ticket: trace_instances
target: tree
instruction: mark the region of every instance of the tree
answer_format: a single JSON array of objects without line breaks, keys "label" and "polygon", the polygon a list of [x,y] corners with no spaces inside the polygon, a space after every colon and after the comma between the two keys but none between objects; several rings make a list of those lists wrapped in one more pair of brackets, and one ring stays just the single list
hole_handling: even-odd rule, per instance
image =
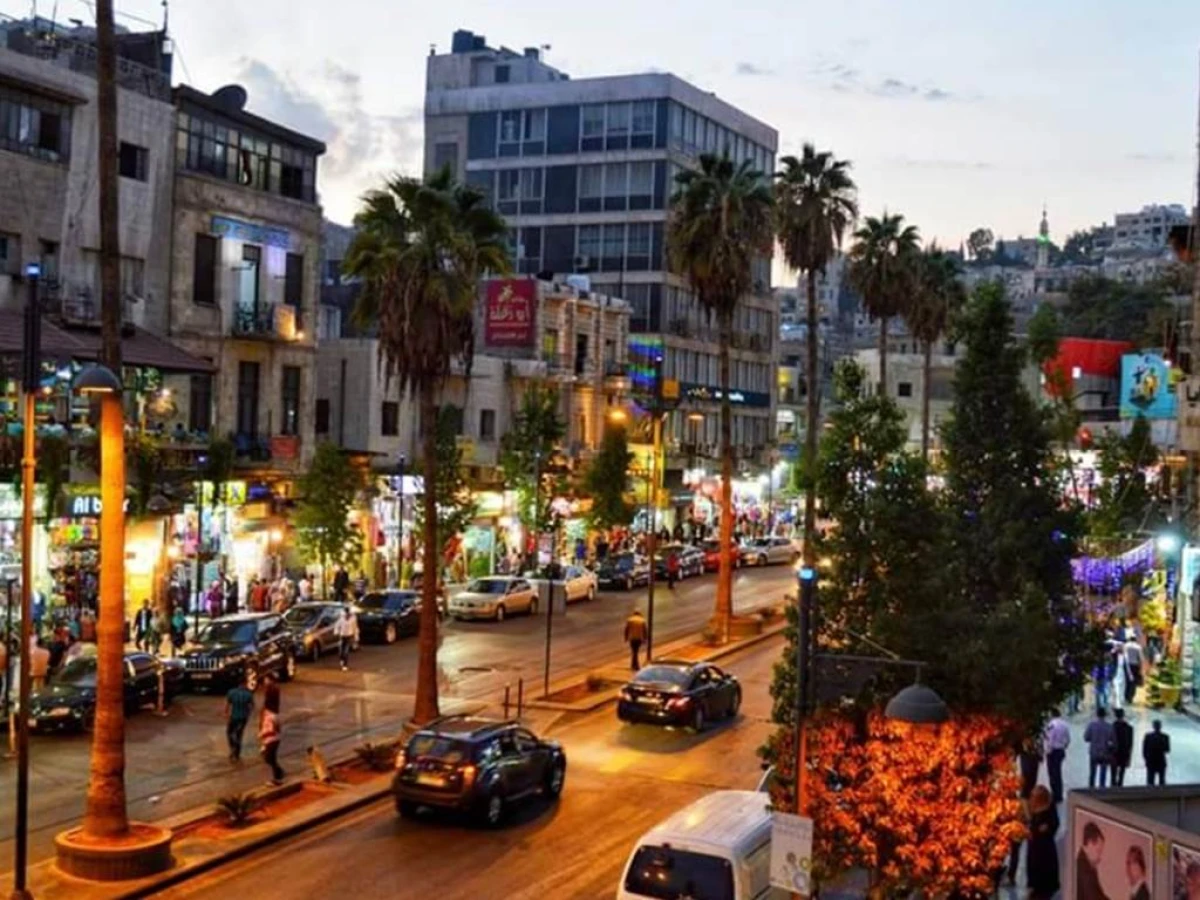
[{"label": "tree", "polygon": [[56,511],[63,491],[63,487],[70,482],[71,446],[65,437],[54,435],[45,435],[39,439],[36,463],[37,467],[36,472],[37,481],[45,487],[45,516],[47,520],[57,517]]},{"label": "tree", "polygon": [[[847,161],[837,160],[828,152],[817,152],[812,144],[804,143],[801,160],[791,155],[782,159],[775,186],[775,229],[785,259],[790,266],[804,274],[807,288],[806,431],[805,451],[808,459],[817,458],[820,410],[817,280],[841,247],[844,234],[858,216],[854,183],[848,173],[850,165]],[[804,541],[805,562],[810,565],[814,562],[815,508],[815,490],[811,480],[805,484]]]},{"label": "tree", "polygon": [[133,501],[131,505],[132,510],[136,515],[143,516],[147,513],[152,498],[161,485],[163,477],[163,464],[162,455],[156,439],[143,433],[139,433],[128,439],[126,444],[127,470],[133,470]]},{"label": "tree", "polygon": [[1175,322],[1176,312],[1168,300],[1165,286],[1159,283],[1139,284],[1111,279],[1101,275],[1090,275],[1072,281],[1068,288],[1067,301],[1061,312],[1063,334],[1075,337],[1142,342],[1152,346],[1162,346],[1168,343],[1168,330]]},{"label": "tree", "polygon": [[1147,482],[1147,472],[1158,464],[1159,458],[1148,420],[1139,414],[1133,422],[1128,435],[1106,433],[1097,440],[1097,473],[1101,480],[1094,490],[1095,506],[1087,513],[1089,537],[1109,539],[1144,531],[1154,498]]},{"label": "tree", "polygon": [[[438,552],[444,554],[450,543],[468,527],[476,517],[478,509],[462,464],[463,452],[458,443],[457,434],[459,418],[455,409],[444,405],[438,412],[436,441],[437,475],[434,488],[438,500],[436,528]],[[424,510],[419,507],[416,512],[416,527],[424,534]]]},{"label": "tree", "polygon": [[592,528],[603,531],[630,524],[634,518],[635,506],[629,499],[629,471],[634,455],[629,451],[624,426],[610,423],[605,426],[599,448],[584,475],[583,488],[593,503],[588,517]]},{"label": "tree", "polygon": [[556,476],[561,473],[553,460],[566,433],[566,424],[559,413],[559,394],[554,385],[533,383],[526,392],[514,423],[501,439],[500,466],[508,489],[516,491],[518,516],[527,533],[541,533],[552,528],[551,502],[560,485]]},{"label": "tree", "polygon": [[1041,303],[1028,322],[1026,342],[1031,361],[1042,369],[1056,357],[1061,340],[1061,323],[1056,309],[1050,303]]},{"label": "tree", "polygon": [[977,262],[985,262],[991,257],[994,240],[994,235],[991,229],[981,227],[972,231],[967,239],[967,249],[971,259]]},{"label": "tree", "polygon": [[1085,264],[1095,261],[1097,238],[1101,230],[1100,228],[1091,228],[1071,233],[1067,238],[1062,249],[1062,260],[1067,263],[1074,264]]},{"label": "tree", "polygon": [[321,569],[323,586],[328,584],[326,576],[330,566],[347,566],[360,551],[361,535],[359,529],[349,523],[349,516],[357,502],[364,485],[360,472],[348,463],[339,447],[331,443],[322,443],[317,446],[311,465],[298,481],[299,498],[294,518],[300,550],[311,561],[317,562]]},{"label": "tree", "polygon": [[938,249],[936,244],[932,244],[917,261],[912,301],[903,312],[911,333],[923,346],[921,454],[927,461],[929,454],[931,381],[932,377],[932,352],[934,343],[946,333],[951,321],[965,301],[965,289],[960,279],[957,262],[954,257]]},{"label": "tree", "polygon": [[862,294],[864,308],[868,314],[880,321],[879,354],[880,367],[879,390],[883,394],[887,389],[886,371],[888,326],[890,318],[904,311],[912,289],[918,253],[919,234],[915,226],[905,226],[903,216],[885,214],[880,218],[868,217],[854,236],[856,242],[849,253],[850,262],[847,273],[852,286]]},{"label": "tree", "polygon": [[[424,571],[437,572],[436,494],[437,472],[436,440],[437,394],[457,361],[469,373],[474,346],[474,315],[480,275],[509,272],[508,231],[503,219],[489,209],[484,195],[477,189],[457,183],[447,168],[423,180],[399,176],[388,180],[383,189],[369,191],[355,220],[358,231],[345,256],[345,273],[360,279],[361,289],[354,313],[359,326],[375,328],[379,342],[379,359],[388,380],[395,379],[401,391],[417,394],[424,429],[422,454],[424,483]],[[438,715],[437,664],[437,579],[423,579],[414,721],[424,724]]]},{"label": "tree", "polygon": [[728,156],[700,155],[698,169],[682,171],[676,178],[676,190],[672,198],[667,230],[668,254],[673,270],[686,278],[700,307],[717,320],[719,343],[721,463],[722,473],[720,528],[721,551],[713,629],[726,639],[733,613],[731,544],[733,528],[732,480],[734,475],[730,391],[730,349],[735,311],[742,297],[754,288],[753,271],[754,261],[770,258],[772,234],[771,221],[772,193],[763,173],[755,170],[747,159],[736,165]]}]

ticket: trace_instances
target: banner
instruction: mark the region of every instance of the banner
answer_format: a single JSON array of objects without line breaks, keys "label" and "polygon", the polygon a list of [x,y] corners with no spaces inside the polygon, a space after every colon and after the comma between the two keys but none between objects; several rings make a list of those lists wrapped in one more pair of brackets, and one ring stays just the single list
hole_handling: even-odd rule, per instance
[{"label": "banner", "polygon": [[484,331],[485,347],[531,347],[535,341],[536,309],[536,283],[532,280],[499,279],[487,282]]},{"label": "banner", "polygon": [[1177,400],[1174,388],[1170,381],[1169,367],[1161,356],[1155,353],[1124,354],[1121,361],[1120,417],[1124,419],[1144,416],[1148,419],[1174,419],[1177,414]]}]

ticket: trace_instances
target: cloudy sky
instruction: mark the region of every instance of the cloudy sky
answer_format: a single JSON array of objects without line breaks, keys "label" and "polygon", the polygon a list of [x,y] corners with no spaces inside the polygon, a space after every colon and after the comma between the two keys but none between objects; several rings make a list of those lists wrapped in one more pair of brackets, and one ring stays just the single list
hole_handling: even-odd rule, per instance
[{"label": "cloudy sky", "polygon": [[[1200,47],[1200,15],[1195,0],[1010,0],[1000,3],[875,0],[743,0],[735,4],[673,0],[611,0],[591,7],[559,0],[378,2],[374,0],[174,0],[169,19],[178,50],[175,77],[206,91],[237,80],[249,88],[249,109],[321,138],[330,146],[321,169],[322,200],[331,219],[349,221],[362,191],[386,173],[419,171],[424,60],[432,44],[445,51],[455,28],[467,28],[512,48],[550,44],[548,60],[575,78],[652,70],[673,71],[778,128],[783,153],[794,152],[807,140],[853,161],[864,212],[898,211],[941,242],[955,247],[975,225],[988,225],[999,235],[1031,234],[1046,202],[1054,237],[1152,202],[1192,203],[1195,191]],[[117,0],[118,21],[138,29],[137,17],[161,22],[159,0]],[[82,0],[58,0],[58,17],[92,20],[91,7]],[[24,16],[30,0],[0,0],[0,12]]]}]

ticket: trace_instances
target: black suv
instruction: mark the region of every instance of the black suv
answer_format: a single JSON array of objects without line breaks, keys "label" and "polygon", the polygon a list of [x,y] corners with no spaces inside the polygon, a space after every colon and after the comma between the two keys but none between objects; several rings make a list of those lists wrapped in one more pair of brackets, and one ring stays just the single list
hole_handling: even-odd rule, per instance
[{"label": "black suv", "polygon": [[519,724],[464,716],[450,716],[435,720],[416,733],[397,757],[393,792],[399,816],[412,818],[423,806],[466,811],[491,828],[501,824],[509,803],[537,793],[553,799],[560,795],[565,781],[566,759],[559,742],[540,740]]},{"label": "black suv", "polygon": [[275,673],[281,681],[291,681],[296,669],[296,651],[293,639],[281,615],[273,613],[248,613],[217,618],[202,627],[198,635],[185,649],[182,655],[186,687],[193,690],[227,690],[240,682],[244,677],[248,687],[253,691],[264,674]]}]

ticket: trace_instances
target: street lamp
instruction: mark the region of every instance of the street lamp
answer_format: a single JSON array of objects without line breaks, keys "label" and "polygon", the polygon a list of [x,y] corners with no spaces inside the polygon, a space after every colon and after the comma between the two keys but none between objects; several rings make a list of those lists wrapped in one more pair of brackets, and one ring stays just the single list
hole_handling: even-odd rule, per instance
[{"label": "street lamp", "polygon": [[401,452],[398,457],[397,469],[398,473],[397,486],[397,539],[396,562],[396,588],[408,587],[403,582],[404,542],[404,480],[407,463],[407,456],[406,452]]}]

